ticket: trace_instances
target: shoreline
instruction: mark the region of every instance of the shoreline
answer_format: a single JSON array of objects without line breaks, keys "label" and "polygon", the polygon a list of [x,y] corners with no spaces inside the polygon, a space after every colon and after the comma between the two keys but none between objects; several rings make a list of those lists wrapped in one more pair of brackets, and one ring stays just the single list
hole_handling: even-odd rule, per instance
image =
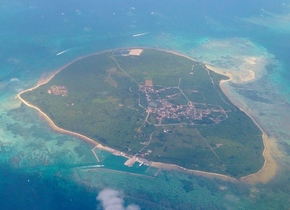
[{"label": "shoreline", "polygon": [[[251,118],[251,119],[260,130],[262,132],[262,136],[264,148],[263,153],[262,152],[264,159],[264,163],[261,169],[255,173],[254,174],[250,174],[246,176],[241,177],[240,180],[251,184],[260,183],[266,183],[270,181],[276,174],[278,169],[278,165],[272,153],[273,150],[277,150],[276,140],[274,138],[270,138],[260,125],[257,122],[250,114],[241,108],[241,105],[239,105],[228,97],[230,95],[229,90],[222,84],[224,84],[233,80],[233,78],[232,74],[228,73],[229,74],[224,74],[220,69],[216,68],[213,67],[207,64],[204,64],[206,68],[219,74],[221,74],[229,77],[229,79],[227,80],[223,80],[220,82],[220,86],[225,95],[229,98],[229,100],[249,117]],[[241,83],[247,82],[256,79],[254,71],[250,71],[250,75],[249,75],[245,78],[240,79]]]},{"label": "shoreline", "polygon": [[[23,99],[22,99],[20,95],[25,92],[30,91],[38,87],[40,85],[38,85],[33,88],[20,92],[17,96],[21,101],[22,102],[27,106],[37,110],[41,116],[42,117],[46,120],[50,127],[54,130],[61,133],[70,135],[75,136],[93,145],[95,147],[92,149],[98,148],[113,153],[113,154],[123,156],[127,158],[130,158],[130,156],[122,152],[115,149],[104,146],[101,144],[86,136],[72,131],[66,130],[57,126],[49,117],[49,116],[42,111],[42,110],[35,106],[30,104],[26,101]],[[97,160],[99,163],[98,159]]]},{"label": "shoreline", "polygon": [[[170,170],[175,170],[182,171],[186,173],[192,173],[196,175],[204,176],[210,178],[219,178],[228,181],[239,181],[246,182],[252,184],[258,183],[260,182],[265,183],[269,181],[276,175],[277,169],[277,164],[273,156],[269,147],[273,148],[275,145],[275,141],[272,139],[274,141],[274,145],[270,145],[270,139],[260,125],[255,121],[253,117],[243,110],[233,102],[232,103],[236,106],[242,111],[250,117],[257,127],[261,130],[264,148],[263,152],[264,162],[263,167],[256,173],[247,175],[237,179],[227,175],[210,172],[188,169],[179,166],[174,164],[155,162],[151,162],[149,166],[161,169]],[[20,92],[17,95],[21,102],[28,106],[37,110],[54,130],[61,133],[70,135],[75,136],[91,144],[96,148],[104,150],[109,152],[117,156],[122,156],[129,159],[133,157],[133,156],[112,148],[103,145],[84,135],[71,131],[63,129],[59,127],[51,120],[47,114],[37,107],[28,103],[28,102],[21,98],[21,94],[26,92],[31,91],[48,82],[57,74],[61,71],[75,62],[81,59],[95,55],[107,52],[119,50],[130,49],[152,49],[161,51],[169,53],[186,58],[198,63],[203,63],[195,61],[193,58],[174,51],[155,48],[145,47],[129,47],[127,48],[120,48],[111,50],[107,50],[87,55],[81,56],[77,58],[53,72],[46,78],[42,78],[38,81],[36,86]],[[207,69],[226,76],[230,79],[220,81],[220,86],[225,95],[230,99],[228,96],[229,92],[222,84],[233,80],[234,76],[232,74],[223,72],[219,69],[217,69],[207,64],[204,64],[205,68]],[[255,79],[255,74],[253,71],[249,71],[249,75],[243,78],[239,77],[241,82],[246,82]]]}]

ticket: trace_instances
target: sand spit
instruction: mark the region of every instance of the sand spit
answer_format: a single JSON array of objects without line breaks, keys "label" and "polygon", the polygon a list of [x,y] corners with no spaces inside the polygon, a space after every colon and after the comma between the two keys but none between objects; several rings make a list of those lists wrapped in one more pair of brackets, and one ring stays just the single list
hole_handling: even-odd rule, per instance
[{"label": "sand spit", "polygon": [[231,82],[232,80],[235,83],[243,83],[251,81],[256,79],[256,75],[254,71],[250,70],[245,70],[242,72],[234,72],[228,73],[230,72],[224,72],[226,71],[220,68],[214,67],[212,65],[206,64],[205,65],[206,68],[219,74],[221,74],[229,77]]},{"label": "sand spit", "polygon": [[[262,135],[264,146],[263,157],[264,155],[265,160],[264,164],[260,171],[254,174],[248,175],[239,179],[234,178],[226,175],[214,173],[195,170],[190,170],[173,164],[169,164],[157,162],[151,162],[150,166],[166,170],[172,170],[181,171],[211,178],[218,178],[227,181],[235,182],[240,181],[252,184],[258,183],[260,182],[265,183],[269,181],[276,175],[278,167],[277,163],[274,158],[279,152],[277,147],[276,140],[268,137],[267,135],[257,123],[249,114],[244,111],[262,131],[263,135]],[[93,149],[97,148],[100,149],[105,150],[115,155],[122,156],[126,158],[132,158],[133,156],[111,148],[104,146],[90,138],[78,133],[63,129],[55,125],[53,121],[41,110],[37,107],[30,104],[21,98],[21,94],[25,92],[31,91],[46,83],[51,80],[54,76],[62,70],[76,61],[90,56],[110,51],[110,50],[105,51],[84,56],[78,58],[59,69],[48,76],[48,77],[40,79],[35,87],[20,92],[17,96],[23,103],[30,107],[36,109],[40,113],[53,129],[57,131],[65,134],[72,135],[78,137],[91,144],[95,146]],[[222,69],[216,68],[210,65],[206,64],[205,67],[210,70],[215,72],[229,77],[230,79],[221,81],[220,84],[222,90],[228,97],[229,92],[222,84],[229,81],[238,82],[236,83],[247,82],[256,79],[254,72],[250,70],[242,75],[240,71],[235,74],[226,72]],[[169,50],[157,49],[161,51],[171,53],[175,55],[179,56],[195,61],[194,59],[188,56]],[[137,48],[132,47],[127,49],[131,50],[132,52],[135,48],[134,55],[140,52],[141,55],[143,49],[155,49],[147,47]],[[255,64],[255,61],[252,57],[247,63]],[[236,103],[235,106],[240,107]]]}]

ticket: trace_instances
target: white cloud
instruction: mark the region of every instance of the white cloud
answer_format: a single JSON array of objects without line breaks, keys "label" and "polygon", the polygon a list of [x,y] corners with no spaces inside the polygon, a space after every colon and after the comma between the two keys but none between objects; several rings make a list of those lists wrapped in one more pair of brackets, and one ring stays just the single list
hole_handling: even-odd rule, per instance
[{"label": "white cloud", "polygon": [[100,190],[99,194],[96,199],[101,202],[102,206],[104,210],[140,210],[139,206],[132,204],[126,207],[124,205],[123,193],[120,192],[115,190],[109,189],[105,189],[101,191]]}]

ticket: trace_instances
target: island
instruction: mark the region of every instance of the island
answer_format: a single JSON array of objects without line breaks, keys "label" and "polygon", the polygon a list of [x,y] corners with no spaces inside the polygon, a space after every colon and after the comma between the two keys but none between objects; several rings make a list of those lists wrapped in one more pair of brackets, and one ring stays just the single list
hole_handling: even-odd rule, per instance
[{"label": "island", "polygon": [[95,147],[104,148],[117,155],[122,155],[129,158],[125,164],[129,166],[138,160],[142,164],[156,163],[174,165],[184,170],[194,170],[226,175],[231,177],[238,178],[258,172],[264,165],[262,132],[249,116],[233,104],[220,89],[220,82],[230,78],[209,70],[206,66],[187,57],[176,53],[157,49],[141,48],[128,48],[102,52],[86,56],[74,61],[60,70],[46,82],[28,90],[21,92],[19,96],[27,105],[35,108],[45,115],[56,127],[96,143]]}]

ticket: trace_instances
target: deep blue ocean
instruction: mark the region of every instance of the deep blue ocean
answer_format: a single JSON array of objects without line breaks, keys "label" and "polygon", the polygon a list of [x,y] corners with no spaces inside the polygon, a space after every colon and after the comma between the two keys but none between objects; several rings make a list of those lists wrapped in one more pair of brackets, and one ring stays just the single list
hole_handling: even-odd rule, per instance
[{"label": "deep blue ocean", "polygon": [[[118,210],[153,209],[289,209],[290,203],[290,120],[290,0],[283,0],[206,0],[202,1],[194,0],[81,0],[0,0],[0,209],[114,209]],[[90,170],[96,163],[91,151],[92,146],[75,137],[63,135],[52,130],[36,111],[22,105],[16,96],[21,91],[36,85],[38,81],[78,57],[100,51],[127,47],[151,47],[175,51],[191,57],[196,60],[235,75],[244,75],[250,70],[254,72],[256,78],[247,82],[241,83],[238,77],[228,87],[231,98],[253,117],[256,121],[273,140],[275,144],[271,153],[276,164],[270,171],[276,171],[270,180],[253,184],[238,182],[233,183],[215,178],[210,178],[171,171],[161,171],[157,177],[152,177],[158,170],[135,164],[131,169],[122,165],[125,159],[102,151],[96,151],[106,167],[95,170]]]}]

